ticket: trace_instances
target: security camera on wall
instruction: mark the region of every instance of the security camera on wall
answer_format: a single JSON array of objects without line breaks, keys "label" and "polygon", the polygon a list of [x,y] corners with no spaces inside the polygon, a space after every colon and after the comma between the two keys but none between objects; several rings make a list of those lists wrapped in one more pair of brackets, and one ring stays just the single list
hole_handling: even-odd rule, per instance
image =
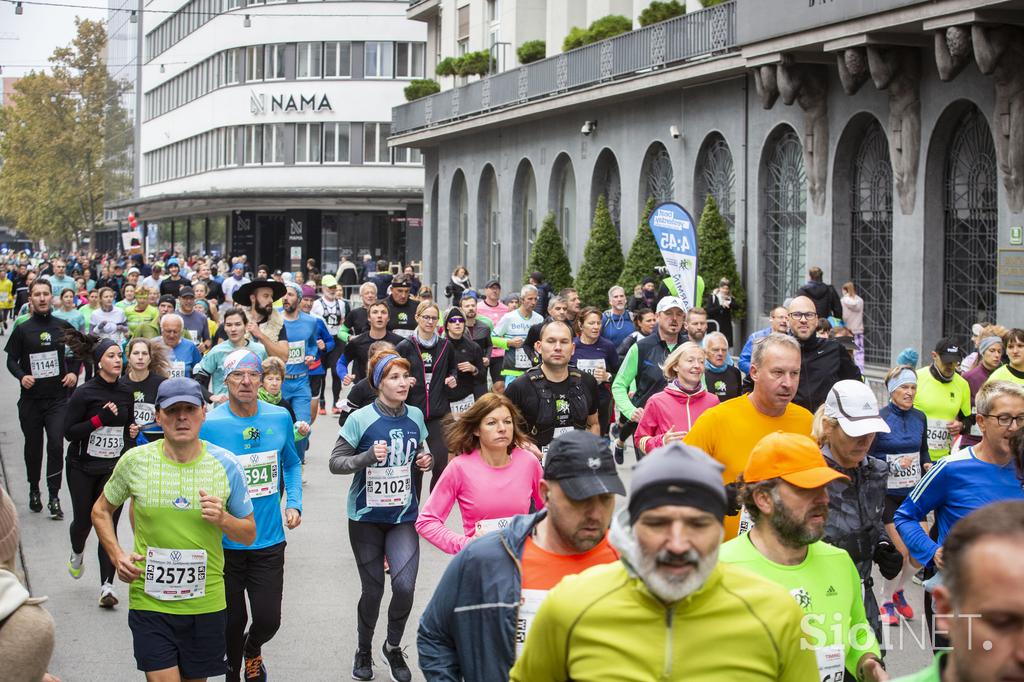
[{"label": "security camera on wall", "polygon": [[670,125],[670,134],[673,139],[678,139],[681,137],[681,133],[679,129],[676,125]]},{"label": "security camera on wall", "polygon": [[597,125],[597,121],[585,121],[581,129],[581,134],[588,136],[593,133],[596,129]]}]

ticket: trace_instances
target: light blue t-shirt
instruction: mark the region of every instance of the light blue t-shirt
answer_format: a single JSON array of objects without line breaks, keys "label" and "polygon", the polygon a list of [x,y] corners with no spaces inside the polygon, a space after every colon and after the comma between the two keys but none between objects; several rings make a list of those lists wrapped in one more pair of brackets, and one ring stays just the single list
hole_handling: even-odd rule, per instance
[{"label": "light blue t-shirt", "polygon": [[375,403],[352,412],[338,433],[360,453],[372,448],[375,442],[382,441],[388,444],[388,456],[386,460],[355,473],[348,494],[348,515],[351,520],[375,523],[397,524],[416,520],[418,514],[418,502],[415,489],[411,484],[412,469],[421,442],[426,438],[427,433],[421,409],[407,405],[405,415],[395,417],[381,412]]},{"label": "light blue t-shirt", "polygon": [[194,367],[204,358],[195,343],[185,338],[181,338],[175,347],[169,348],[172,362],[171,377],[192,377]]},{"label": "light blue t-shirt", "polygon": [[252,501],[256,526],[256,538],[252,545],[241,545],[224,537],[223,546],[227,549],[250,550],[261,549],[279,544],[285,540],[281,509],[280,479],[283,475],[288,508],[302,510],[301,464],[294,442],[291,417],[285,408],[258,401],[257,414],[251,417],[240,417],[231,411],[229,402],[223,403],[209,413],[201,429],[200,437],[232,453],[244,473],[248,494]]}]

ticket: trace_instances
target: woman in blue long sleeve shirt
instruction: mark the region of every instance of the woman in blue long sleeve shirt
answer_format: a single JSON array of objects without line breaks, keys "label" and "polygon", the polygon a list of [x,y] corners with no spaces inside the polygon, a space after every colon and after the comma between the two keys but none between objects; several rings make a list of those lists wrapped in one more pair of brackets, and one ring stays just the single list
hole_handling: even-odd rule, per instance
[{"label": "woman in blue long sleeve shirt", "polygon": [[890,397],[890,403],[880,411],[880,415],[890,427],[890,433],[878,433],[868,454],[887,462],[889,472],[883,520],[887,531],[904,558],[903,569],[894,580],[885,580],[881,618],[884,625],[898,625],[897,613],[908,619],[913,618],[913,610],[905,599],[904,586],[907,575],[912,573],[909,553],[895,529],[894,516],[896,510],[931,465],[926,436],[927,418],[923,412],[913,407],[917,386],[917,375],[910,366],[897,366],[886,375],[886,384]]}]

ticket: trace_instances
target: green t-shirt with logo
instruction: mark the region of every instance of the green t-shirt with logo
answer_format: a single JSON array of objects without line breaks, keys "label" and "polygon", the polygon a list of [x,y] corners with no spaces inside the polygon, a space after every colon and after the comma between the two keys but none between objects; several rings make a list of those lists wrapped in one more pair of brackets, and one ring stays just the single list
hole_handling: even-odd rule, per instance
[{"label": "green t-shirt with logo", "polygon": [[773,563],[752,545],[749,534],[743,534],[723,544],[719,553],[719,561],[736,565],[788,589],[804,612],[802,628],[805,638],[803,644],[815,647],[822,679],[842,671],[842,666],[855,673],[859,659],[869,651],[880,657],[880,649],[865,612],[859,575],[847,552],[821,541],[809,545],[807,556],[801,564],[789,566]]},{"label": "green t-shirt with logo", "polygon": [[226,511],[237,518],[245,518],[254,512],[242,471],[233,455],[222,448],[202,440],[202,453],[190,462],[178,463],[163,455],[163,439],[128,450],[120,459],[104,488],[104,495],[111,504],[118,506],[133,499],[135,525],[134,552],[146,558],[142,576],[131,583],[128,608],[177,615],[196,615],[216,612],[226,608],[223,572],[222,532],[220,528],[202,519],[199,490],[223,500]]},{"label": "green t-shirt with logo", "polygon": [[927,420],[926,436],[931,460],[936,461],[948,455],[952,444],[952,438],[946,424],[957,419],[959,415],[970,416],[972,412],[970,386],[964,378],[955,372],[950,383],[939,381],[931,374],[930,367],[926,366],[917,370],[917,389],[913,406],[925,413]]}]

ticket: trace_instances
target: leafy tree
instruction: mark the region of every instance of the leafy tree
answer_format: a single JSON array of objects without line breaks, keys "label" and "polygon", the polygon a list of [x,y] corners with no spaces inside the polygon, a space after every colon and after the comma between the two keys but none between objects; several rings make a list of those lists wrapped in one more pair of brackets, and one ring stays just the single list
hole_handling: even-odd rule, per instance
[{"label": "leafy tree", "polygon": [[592,305],[603,307],[607,302],[607,291],[616,284],[624,265],[620,242],[603,194],[599,199],[595,212],[590,236],[584,251],[584,257],[576,278],[576,287],[583,305]]},{"label": "leafy tree", "polygon": [[573,280],[570,263],[565,251],[559,231],[557,227],[555,214],[551,212],[545,217],[540,230],[535,239],[524,280],[528,279],[529,273],[540,272],[555,291],[572,286]]},{"label": "leafy tree", "polygon": [[404,89],[406,100],[410,102],[436,93],[440,92],[440,85],[434,79],[413,79]]},{"label": "leafy tree", "polygon": [[700,0],[702,6],[705,8],[711,7],[720,4],[726,0]]},{"label": "leafy tree", "polygon": [[732,307],[734,319],[744,319],[746,294],[739,277],[733,251],[733,247],[726,224],[720,213],[714,198],[708,195],[697,229],[699,250],[698,255],[698,274],[704,279],[707,293],[715,288],[722,277],[729,279],[731,286],[731,294],[734,300]]},{"label": "leafy tree", "polygon": [[18,229],[34,238],[67,245],[102,224],[104,195],[122,195],[131,179],[129,146],[131,142],[130,122],[119,100],[128,85],[110,80],[103,58],[107,37],[102,21],[76,20],[77,34],[69,46],[56,49],[50,59],[51,73],[33,72],[16,83],[13,104],[0,112],[0,158],[5,159],[0,171],[0,212],[12,219]]},{"label": "leafy tree", "polygon": [[517,56],[521,64],[526,64],[543,59],[546,55],[546,44],[544,40],[531,40],[523,43],[517,50]]},{"label": "leafy tree", "polygon": [[667,2],[659,0],[653,0],[648,7],[641,12],[638,18],[640,26],[646,26],[673,18],[685,14],[686,10],[685,4],[681,4],[678,0],[668,0]]},{"label": "leafy tree", "polygon": [[648,219],[656,204],[655,199],[651,196],[646,203],[638,229],[618,281],[619,285],[626,289],[627,294],[631,294],[635,286],[640,283],[647,277],[658,279],[656,268],[663,266],[664,262],[652,231],[648,224]]},{"label": "leafy tree", "polygon": [[586,29],[573,26],[563,42],[563,52],[603,40],[632,30],[632,23],[629,18],[621,15],[607,15],[596,20]]}]

